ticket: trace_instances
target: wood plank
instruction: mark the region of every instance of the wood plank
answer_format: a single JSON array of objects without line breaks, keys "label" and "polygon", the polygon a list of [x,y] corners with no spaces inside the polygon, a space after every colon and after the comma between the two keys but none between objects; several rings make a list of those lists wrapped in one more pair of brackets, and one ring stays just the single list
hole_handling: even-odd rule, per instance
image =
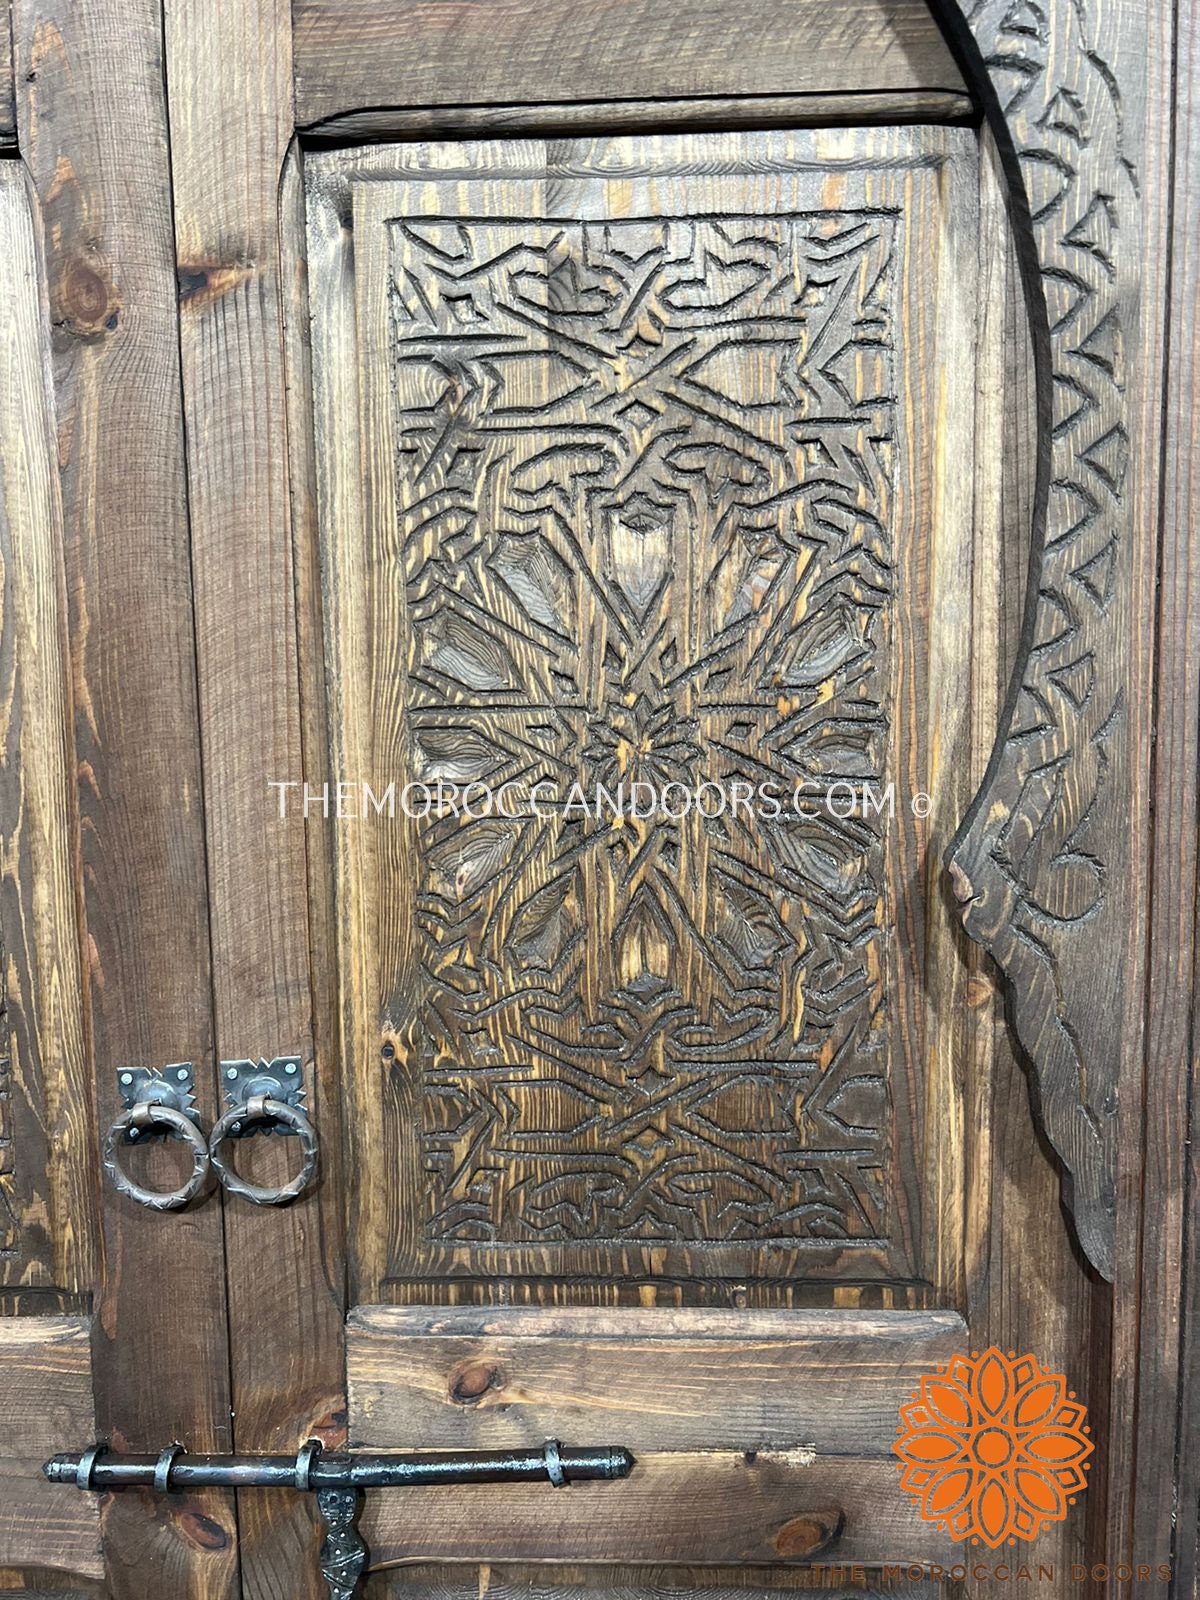
[{"label": "wood plank", "polygon": [[949,90],[914,89],[875,93],[710,96],[661,100],[627,100],[475,106],[421,106],[365,109],[334,117],[306,130],[306,148],[394,139],[496,137],[511,135],[563,136],[590,132],[615,134],[658,131],[673,128],[700,129],[773,128],[894,123],[962,123],[976,121],[976,110],[969,96]]},{"label": "wood plank", "polygon": [[[88,961],[86,973],[94,1054],[97,1126],[106,1129],[118,1110],[116,1068],[194,1060],[212,1113],[203,1064],[212,1061],[208,942],[172,219],[161,54],[161,14],[157,0],[16,0],[14,19],[21,145],[32,175],[46,244],[66,549]],[[230,1447],[227,1329],[220,1210],[212,1203],[173,1216],[150,1213],[105,1188],[102,1193],[103,1269],[96,1288],[94,1338],[97,1429],[123,1448],[156,1449],[175,1437],[202,1451]],[[113,1600],[142,1600],[147,1570],[187,1600],[219,1600],[235,1587],[233,1502],[223,1494],[177,1500],[113,1496],[102,1511]],[[146,1380],[166,1360],[169,1380]]]},{"label": "wood plank", "polygon": [[[309,1109],[329,1165],[322,1183],[289,1208],[226,1207],[234,1430],[239,1450],[288,1451],[315,1433],[334,1445],[343,1437],[344,1413],[337,1101],[326,1066],[315,1067],[308,917],[308,869],[303,824],[274,821],[270,781],[304,774],[289,483],[289,416],[284,354],[284,301],[295,289],[282,280],[279,203],[281,172],[292,130],[291,20],[286,0],[233,0],[215,9],[203,0],[170,0],[165,9],[171,140],[182,307],[181,323],[196,610],[218,1053],[225,1058],[298,1054],[305,1063]],[[240,1547],[244,1596],[320,1594],[315,1513],[309,1498],[250,1494],[240,1497]],[[295,1141],[257,1139],[239,1158],[260,1184],[283,1181]],[[287,1382],[279,1382],[282,1350],[287,1350]]]},{"label": "wood plank", "polygon": [[[559,1566],[534,1568],[487,1564],[475,1571],[418,1564],[378,1570],[369,1578],[364,1592],[368,1600],[461,1600],[778,1600],[779,1594],[814,1587],[814,1574],[808,1567],[654,1568]],[[880,1570],[868,1569],[860,1579],[848,1569],[839,1577],[835,1556],[830,1555],[831,1572],[822,1574],[821,1591],[824,1600],[879,1600],[900,1590],[905,1600],[941,1600],[945,1592],[940,1582],[885,1576]]]},{"label": "wood plank", "polygon": [[[1169,298],[1165,305],[1169,354],[1162,419],[1164,450],[1153,697],[1155,733],[1153,863],[1148,885],[1150,933],[1145,1142],[1141,1155],[1143,1199],[1138,1285],[1124,1300],[1126,1319],[1137,1318],[1137,1430],[1131,1546],[1136,1551],[1170,1552],[1174,1569],[1170,1593],[1181,1600],[1200,1592],[1200,1106],[1198,889],[1197,778],[1200,761],[1200,541],[1195,521],[1200,471],[1200,335],[1194,310],[1200,301],[1200,266],[1195,243],[1200,230],[1200,13],[1185,5],[1175,12],[1170,193],[1157,192],[1159,212],[1169,207],[1158,249],[1170,228]],[[1158,138],[1166,138],[1165,114],[1156,107]],[[1128,1349],[1134,1330],[1129,1326],[1119,1346]]]},{"label": "wood plank", "polygon": [[729,1313],[708,1310],[565,1314],[551,1310],[428,1313],[424,1308],[356,1307],[346,1331],[351,1441],[365,1447],[501,1448],[557,1436],[580,1443],[602,1436],[638,1450],[763,1450],[803,1444],[828,1454],[888,1456],[896,1435],[898,1408],[921,1378],[966,1348],[966,1327],[954,1313],[755,1312]]},{"label": "wood plank", "polygon": [[365,107],[504,104],[561,101],[690,98],[707,95],[947,89],[961,94],[962,82],[924,0],[793,0],[782,6],[750,8],[720,0],[488,0],[420,0],[400,6],[390,0],[295,0],[296,124],[303,126]]},{"label": "wood plank", "polygon": [[0,939],[4,992],[0,1037],[0,1284],[81,1291],[94,1282],[96,1269],[95,1178],[77,898],[78,835],[72,767],[69,677],[66,662],[66,603],[62,564],[62,510],[56,463],[44,295],[24,168],[16,163],[0,163],[0,582],[0,822],[5,844],[0,861]]},{"label": "wood plank", "polygon": [[88,1318],[16,1318],[0,1322],[0,1436],[4,1440],[0,1463],[0,1553],[5,1564],[34,1566],[86,1576],[103,1576],[98,1497],[81,1494],[72,1487],[48,1485],[41,1472],[42,1463],[59,1450],[74,1449],[95,1436],[91,1379],[91,1359]]},{"label": "wood plank", "polygon": [[0,149],[16,145],[16,110],[10,0],[0,0]]},{"label": "wood plank", "polygon": [[[1059,1172],[1048,1149],[1030,1135],[1030,1088],[1005,1022],[1002,980],[980,947],[964,940],[961,957],[970,974],[964,1016],[970,1040],[966,1061],[969,1201],[964,1251],[965,1312],[975,1345],[1034,1352],[1044,1365],[1067,1375],[1072,1386],[1094,1407],[1106,1382],[1090,1334],[1094,1303],[1108,1297],[1081,1261],[1059,1198]],[[976,597],[972,629],[977,729],[994,729],[1017,655],[1026,578],[1037,451],[1037,425],[1032,346],[1013,234],[1007,215],[1006,187],[991,133],[982,131],[981,222],[977,284],[983,319],[980,342],[974,508]],[[1087,1560],[1088,1503],[1060,1522],[1042,1528],[1036,1550],[1060,1568]],[[990,746],[973,751],[972,787],[983,781]],[[1013,1600],[1037,1600],[1044,1585],[1012,1583]]]},{"label": "wood plank", "polygon": [[[368,1495],[360,1526],[370,1552],[370,1570],[394,1561],[634,1563],[642,1559],[656,1566],[780,1562],[863,1564],[934,1562],[949,1565],[952,1543],[939,1529],[921,1520],[912,1500],[898,1491],[895,1462],[830,1456],[800,1450],[743,1454],[739,1452],[644,1453],[628,1479],[618,1484],[580,1484],[560,1493],[537,1485],[472,1486],[447,1495],[415,1489]],[[840,1535],[819,1546],[820,1533],[839,1526],[838,1511],[844,1519]]]}]

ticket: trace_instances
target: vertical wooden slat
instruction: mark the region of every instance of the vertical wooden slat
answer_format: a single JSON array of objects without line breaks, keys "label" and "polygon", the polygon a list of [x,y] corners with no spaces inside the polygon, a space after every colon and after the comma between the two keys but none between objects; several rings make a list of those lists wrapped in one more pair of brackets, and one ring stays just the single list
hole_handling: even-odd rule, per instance
[{"label": "vertical wooden slat", "polygon": [[[205,773],[217,1043],[222,1058],[297,1053],[305,1058],[312,1115],[328,1157],[337,1146],[336,1110],[314,1081],[305,842],[302,823],[280,823],[269,782],[301,778],[303,761],[291,529],[279,210],[281,172],[292,131],[291,18],[286,0],[228,0],[217,8],[194,0],[168,0],[165,14],[197,624],[197,650]],[[344,1426],[340,1259],[333,1220],[339,1200],[327,1174],[323,1186],[286,1211],[233,1202],[226,1207],[233,1398],[239,1449],[289,1450],[314,1431],[336,1443]],[[319,1592],[313,1512],[305,1498],[247,1494],[240,1505],[243,1592],[297,1600]],[[259,1140],[239,1158],[282,1174],[294,1140]]]},{"label": "vertical wooden slat", "polygon": [[[1129,728],[1147,731],[1148,762],[1137,773],[1128,827],[1140,868],[1127,918],[1126,962],[1140,973],[1138,1050],[1121,1059],[1116,1259],[1107,1342],[1107,1413],[1095,1419],[1103,1477],[1093,1486],[1089,1510],[1101,1559],[1116,1563],[1168,1560],[1175,1490],[1174,1427],[1169,1420],[1179,1394],[1178,1307],[1185,1126],[1179,1028],[1172,1015],[1185,993],[1190,961],[1171,952],[1181,916],[1171,900],[1188,896],[1185,877],[1196,819],[1178,815],[1189,741],[1194,739],[1195,693],[1181,693],[1187,634],[1179,635],[1179,561],[1187,546],[1162,537],[1164,443],[1162,407],[1168,336],[1174,336],[1168,269],[1171,238],[1172,96],[1175,18],[1171,7],[1107,7],[1107,56],[1123,88],[1125,154],[1137,177],[1141,196],[1140,293],[1135,342],[1128,349],[1131,462],[1130,524],[1133,564],[1131,628],[1128,646]],[[1167,652],[1169,676],[1156,672],[1156,648]]]},{"label": "vertical wooden slat", "polygon": [[[31,169],[45,234],[66,550],[87,943],[86,983],[93,1029],[97,1120],[105,1128],[118,1110],[114,1072],[121,1065],[212,1059],[209,968],[173,251],[159,8],[149,0],[20,0],[14,10],[21,144]],[[153,1449],[178,1436],[198,1450],[229,1446],[228,1364],[220,1212],[212,1203],[181,1214],[159,1216],[104,1188],[102,1196],[103,1264],[95,1298],[94,1349],[97,1425],[120,1448]],[[148,1592],[212,1600],[235,1593],[233,1506],[225,1496],[117,1497],[104,1508],[104,1530],[111,1596],[139,1600]]]},{"label": "vertical wooden slat", "polygon": [[55,460],[43,299],[26,174],[18,162],[0,164],[0,960],[0,1282],[7,1286],[82,1291],[94,1282],[96,1254],[93,1144],[81,974],[69,689],[66,669],[61,506]]},{"label": "vertical wooden slat", "polygon": [[[1078,1257],[1059,1197],[1059,1173],[1046,1148],[1030,1137],[1030,1086],[1014,1054],[997,973],[981,950],[964,939],[961,956],[968,969],[965,1021],[972,1047],[968,1058],[968,1222],[965,1245],[966,1315],[976,1349],[990,1344],[1034,1352],[1040,1361],[1067,1376],[1089,1402],[1089,1321],[1094,1285]],[[977,280],[982,321],[974,485],[976,601],[972,630],[977,728],[994,727],[1018,648],[1036,460],[1033,354],[1014,240],[1007,216],[1004,180],[993,138],[986,128],[981,135],[981,232]],[[1060,1568],[1085,1559],[1086,1523],[1082,1505],[1079,1513],[1042,1529],[1037,1542],[1038,1557]],[[1046,1586],[1014,1579],[1004,1587],[1008,1600],[1039,1600]],[[976,751],[972,787],[982,780],[987,748]]]},{"label": "vertical wooden slat", "polygon": [[1196,444],[1200,410],[1200,339],[1195,312],[1200,294],[1200,263],[1196,248],[1200,218],[1200,13],[1185,4],[1176,13],[1172,187],[1160,179],[1157,207],[1170,209],[1171,259],[1168,283],[1169,354],[1163,420],[1163,493],[1158,578],[1158,633],[1155,669],[1154,855],[1149,883],[1150,947],[1142,1238],[1139,1293],[1128,1309],[1139,1321],[1136,1486],[1131,1535],[1135,1551],[1174,1561],[1171,1594],[1182,1600],[1197,1594],[1197,1518],[1200,1513],[1200,1347],[1197,1330],[1198,1227],[1195,1002],[1198,766],[1200,750],[1200,553],[1195,513],[1200,486],[1200,459]]},{"label": "vertical wooden slat", "polygon": [[8,0],[0,0],[0,148],[16,142],[16,115],[11,8]]}]

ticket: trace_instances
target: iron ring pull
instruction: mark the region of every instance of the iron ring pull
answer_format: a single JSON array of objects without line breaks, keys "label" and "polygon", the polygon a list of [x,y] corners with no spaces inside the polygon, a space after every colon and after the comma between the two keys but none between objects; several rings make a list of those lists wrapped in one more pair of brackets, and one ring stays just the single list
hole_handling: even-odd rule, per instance
[{"label": "iron ring pull", "polygon": [[[208,1146],[208,1154],[213,1168],[225,1189],[258,1205],[286,1205],[300,1196],[309,1186],[317,1172],[319,1160],[319,1141],[316,1131],[303,1110],[283,1100],[262,1094],[252,1094],[245,1102],[231,1106],[213,1127]],[[282,1124],[291,1129],[299,1138],[302,1157],[301,1168],[289,1182],[278,1187],[267,1187],[251,1184],[237,1173],[222,1152],[222,1146],[232,1134],[242,1132],[252,1122],[265,1125]]]},{"label": "iron ring pull", "polygon": [[[210,1152],[202,1133],[184,1112],[169,1104],[142,1101],[120,1112],[106,1135],[103,1150],[103,1166],[118,1192],[144,1206],[159,1211],[176,1210],[188,1204],[200,1191],[204,1184],[210,1168]],[[193,1172],[181,1187],[168,1191],[152,1190],[134,1181],[120,1164],[117,1153],[120,1142],[133,1130],[147,1132],[153,1129],[168,1131],[189,1145],[193,1159]]]}]

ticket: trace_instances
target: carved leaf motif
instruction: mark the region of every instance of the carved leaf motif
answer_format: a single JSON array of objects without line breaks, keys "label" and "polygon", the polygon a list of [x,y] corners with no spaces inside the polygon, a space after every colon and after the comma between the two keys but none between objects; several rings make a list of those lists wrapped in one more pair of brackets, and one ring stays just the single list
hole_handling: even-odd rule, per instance
[{"label": "carved leaf motif", "polygon": [[515,919],[507,941],[508,946],[519,963],[548,971],[559,958],[570,937],[576,930],[577,924],[570,898],[574,886],[571,876],[565,876],[541,891],[525,904]]}]

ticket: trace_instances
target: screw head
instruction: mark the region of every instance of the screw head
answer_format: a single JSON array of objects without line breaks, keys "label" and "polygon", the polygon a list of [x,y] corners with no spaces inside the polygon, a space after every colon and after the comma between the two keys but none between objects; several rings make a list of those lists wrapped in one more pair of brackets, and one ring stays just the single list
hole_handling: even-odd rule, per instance
[{"label": "screw head", "polygon": [[236,1079],[238,1074],[236,1067],[229,1067],[226,1072],[226,1076],[228,1080],[232,1081]]},{"label": "screw head", "polygon": [[177,1079],[184,1082],[188,1076],[188,1072],[187,1068],[180,1068],[177,1072]]},{"label": "screw head", "polygon": [[296,1063],[293,1061],[289,1061],[286,1065],[286,1072],[293,1075],[297,1072],[298,1068]]},{"label": "screw head", "polygon": [[129,1086],[132,1082],[132,1074],[128,1072],[124,1072],[120,1074],[120,1082],[124,1085]]}]

